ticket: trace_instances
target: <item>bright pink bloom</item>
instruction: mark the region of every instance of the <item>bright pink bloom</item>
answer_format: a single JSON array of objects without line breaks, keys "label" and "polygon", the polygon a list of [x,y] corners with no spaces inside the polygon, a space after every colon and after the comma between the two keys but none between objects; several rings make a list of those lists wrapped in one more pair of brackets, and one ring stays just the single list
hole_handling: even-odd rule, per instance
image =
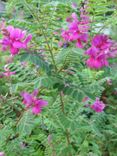
[{"label": "bright pink bloom", "polygon": [[104,57],[94,58],[96,57],[90,57],[86,62],[88,66],[88,67],[92,68],[97,69],[101,68],[105,66],[108,66],[108,62],[106,58]]},{"label": "bright pink bloom", "polygon": [[94,36],[93,40],[92,41],[92,45],[99,49],[104,50],[110,48],[111,43],[107,35],[106,35],[100,34],[102,35],[98,35]]},{"label": "bright pink bloom", "polygon": [[105,107],[105,104],[101,101],[98,99],[100,98],[96,98],[96,100],[93,104],[92,106],[91,104],[91,108],[98,113],[102,112]]},{"label": "bright pink bloom", "polygon": [[37,114],[41,113],[43,107],[47,105],[48,103],[48,102],[42,99],[40,99],[36,97],[38,93],[38,90],[33,90],[35,91],[31,94],[30,94],[27,92],[22,92],[21,95],[23,98],[23,104],[25,104],[27,108],[32,108],[32,110],[33,114]]},{"label": "bright pink bloom", "polygon": [[88,67],[96,69],[102,68],[102,67],[110,65],[108,63],[108,59],[110,56],[109,57],[110,53],[110,49],[112,45],[112,41],[108,38],[108,36],[102,34],[100,35],[93,36],[95,37],[92,40],[92,46],[84,53],[90,56],[89,58],[86,62]]},{"label": "bright pink bloom", "polygon": [[14,28],[13,26],[8,26],[7,28],[3,30],[3,36],[4,36],[2,40],[0,40],[0,42],[2,45],[2,50],[5,51],[9,49],[11,54],[14,55],[18,54],[20,49],[25,49],[27,48],[27,44],[29,43],[32,38],[32,36],[30,33],[26,38],[26,31],[24,31],[18,28]]},{"label": "bright pink bloom", "polygon": [[74,13],[72,13],[71,18],[70,16],[69,21],[67,17],[68,27],[68,29],[67,30],[63,30],[61,35],[65,41],[70,42],[74,42],[75,40],[76,46],[76,47],[81,48],[83,48],[83,43],[87,43],[88,39],[89,22],[90,21],[83,20],[79,21],[77,15]]}]

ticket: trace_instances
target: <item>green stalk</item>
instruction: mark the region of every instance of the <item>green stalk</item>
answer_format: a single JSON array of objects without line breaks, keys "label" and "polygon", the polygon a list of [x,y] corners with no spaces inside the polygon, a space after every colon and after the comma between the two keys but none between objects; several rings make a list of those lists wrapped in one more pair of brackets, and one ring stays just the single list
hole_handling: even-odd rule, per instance
[{"label": "green stalk", "polygon": [[[45,29],[42,24],[42,29],[40,29],[42,32],[46,42],[48,49],[49,50],[52,61],[53,64],[56,72],[57,72],[57,68],[56,64],[53,53],[50,47],[47,37],[45,33]],[[27,0],[24,0],[24,3],[27,8],[28,9],[30,13],[37,22],[40,22],[38,17],[37,17],[33,11],[29,6],[26,1]]]}]

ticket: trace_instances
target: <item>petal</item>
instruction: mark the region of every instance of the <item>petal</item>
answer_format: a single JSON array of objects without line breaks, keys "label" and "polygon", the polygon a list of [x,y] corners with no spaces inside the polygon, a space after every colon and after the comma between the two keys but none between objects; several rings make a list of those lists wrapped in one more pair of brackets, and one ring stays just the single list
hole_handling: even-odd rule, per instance
[{"label": "petal", "polygon": [[10,51],[12,55],[14,55],[18,54],[19,50],[19,49],[12,47],[10,47]]},{"label": "petal", "polygon": [[30,33],[25,40],[24,43],[25,45],[29,44],[27,43],[30,42],[32,38],[32,35]]},{"label": "petal", "polygon": [[88,34],[84,33],[86,34],[81,34],[79,38],[83,41],[86,42],[88,41]]},{"label": "petal", "polygon": [[37,106],[33,107],[32,110],[33,114],[37,114],[36,115],[40,113],[41,113],[41,108]]},{"label": "petal", "polygon": [[83,46],[80,40],[79,39],[76,43],[76,47],[81,48],[83,48]]},{"label": "petal", "polygon": [[36,99],[35,104],[35,105],[39,105],[41,107],[47,106],[48,104],[49,103],[45,100],[41,99]]},{"label": "petal", "polygon": [[96,56],[99,51],[96,47],[93,46],[89,48],[89,49],[84,53],[93,57],[97,57]]},{"label": "petal", "polygon": [[13,44],[14,49],[15,48],[19,49],[23,48],[21,49],[26,48],[24,43],[23,43],[19,41],[15,41]]},{"label": "petal", "polygon": [[6,37],[5,39],[4,37],[1,41],[1,44],[4,45],[5,45],[9,46],[10,44],[10,39]]},{"label": "petal", "polygon": [[12,26],[8,26],[7,29],[10,34],[10,38],[13,39],[15,38],[15,28]]},{"label": "petal", "polygon": [[14,35],[15,39],[20,39],[20,38],[22,31],[21,29],[17,28],[15,28],[14,31]]},{"label": "petal", "polygon": [[33,99],[32,95],[26,92],[22,92],[21,95],[24,99],[27,104],[32,105],[33,101]]},{"label": "petal", "polygon": [[35,89],[32,94],[33,96],[37,96],[39,92],[38,89]]},{"label": "petal", "polygon": [[71,17],[76,21],[78,22],[78,18],[76,13],[72,13]]},{"label": "petal", "polygon": [[26,31],[22,31],[20,35],[20,38],[23,39],[25,37],[26,33]]},{"label": "petal", "polygon": [[14,30],[14,27],[12,26],[8,26],[7,29],[9,33]]}]

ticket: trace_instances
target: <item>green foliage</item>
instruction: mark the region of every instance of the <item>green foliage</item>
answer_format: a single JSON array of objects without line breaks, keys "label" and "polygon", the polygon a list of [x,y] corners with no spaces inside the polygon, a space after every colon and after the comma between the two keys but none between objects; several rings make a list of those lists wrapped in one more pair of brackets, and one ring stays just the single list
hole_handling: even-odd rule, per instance
[{"label": "green foliage", "polygon": [[[32,33],[33,37],[31,44],[30,50],[22,51],[15,58],[13,63],[8,64],[9,71],[14,71],[17,73],[9,77],[0,79],[0,151],[4,151],[7,156],[29,156],[27,155],[35,156],[108,156],[106,155],[116,156],[117,150],[117,128],[116,124],[117,120],[116,110],[117,110],[116,104],[117,98],[115,92],[117,92],[117,70],[116,66],[117,60],[111,59],[110,62],[112,66],[98,70],[94,70],[87,68],[85,62],[87,58],[84,55],[84,51],[87,47],[85,46],[84,50],[76,48],[71,43],[66,46],[58,47],[58,44],[61,39],[60,37],[61,29],[66,25],[65,20],[73,11],[79,14],[79,10],[84,1],[80,0],[74,0],[78,5],[77,9],[71,8],[72,0],[9,0],[6,5],[6,12],[5,17],[8,25],[13,25],[22,29],[26,29],[30,33]],[[101,33],[105,32],[105,29],[109,29],[112,38],[116,40],[116,26],[117,22],[116,17],[117,13],[116,4],[109,0],[89,0],[89,15],[92,21],[90,34],[91,36],[97,33]],[[48,101],[49,105],[43,109],[42,113],[36,116],[32,114],[31,110],[25,107],[22,103],[20,95],[22,91],[32,92],[35,88],[39,89],[39,95]],[[101,113],[96,113],[84,104],[92,104],[98,96],[106,105],[105,111]],[[0,70],[3,72],[3,67],[6,62],[7,53],[2,53]],[[107,84],[108,79],[112,79],[112,85]],[[83,102],[84,97],[89,97],[89,101]],[[55,32],[59,33],[56,35],[53,33]]]}]

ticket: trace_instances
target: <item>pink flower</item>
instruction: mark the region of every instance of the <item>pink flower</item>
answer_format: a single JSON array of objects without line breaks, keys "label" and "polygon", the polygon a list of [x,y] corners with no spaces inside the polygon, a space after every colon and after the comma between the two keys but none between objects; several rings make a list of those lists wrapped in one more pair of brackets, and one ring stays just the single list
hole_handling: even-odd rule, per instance
[{"label": "pink flower", "polygon": [[88,66],[88,67],[92,68],[97,69],[101,68],[105,66],[108,66],[108,62],[106,58],[104,57],[102,58],[101,56],[100,58],[90,57],[86,62]]},{"label": "pink flower", "polygon": [[26,38],[26,31],[24,31],[18,28],[14,28],[13,26],[8,26],[7,28],[2,31],[3,35],[4,36],[2,40],[0,40],[0,42],[2,45],[2,50],[5,51],[9,49],[11,54],[14,55],[18,54],[20,49],[25,49],[27,48],[27,44],[29,43],[32,38],[32,36],[30,33]]},{"label": "pink flower", "polygon": [[0,156],[5,156],[5,153],[4,152],[0,152]]},{"label": "pink flower", "polygon": [[94,37],[92,41],[92,45],[99,49],[104,50],[110,48],[111,44],[111,43],[107,35],[105,35],[101,34],[100,36],[100,34],[95,36]]},{"label": "pink flower", "polygon": [[105,105],[101,100],[100,102],[99,98],[96,98],[96,100],[93,104],[92,106],[91,104],[91,109],[92,109],[98,113],[102,112],[105,107]]},{"label": "pink flower", "polygon": [[112,45],[112,41],[108,38],[108,36],[102,34],[100,35],[93,36],[95,37],[92,40],[91,47],[84,53],[88,55],[89,55],[89,59],[86,62],[87,66],[91,68],[98,69],[103,68],[101,67],[107,66],[109,65],[108,60],[110,53],[110,49]]},{"label": "pink flower", "polygon": [[68,42],[74,42],[75,40],[76,46],[76,47],[81,48],[83,48],[83,43],[87,43],[88,39],[88,35],[89,25],[88,27],[89,22],[85,20],[85,21],[83,20],[79,21],[77,15],[74,13],[73,12],[70,18],[69,16],[69,20],[67,17],[68,27],[68,29],[66,30],[62,30],[62,34],[61,35],[64,40]]},{"label": "pink flower", "polygon": [[30,94],[27,92],[22,92],[21,95],[23,98],[23,104],[26,105],[27,108],[32,108],[32,110],[33,114],[37,114],[41,113],[43,107],[47,106],[48,102],[46,100],[40,99],[36,97],[38,93],[38,90],[33,90],[35,91],[31,94]]}]

